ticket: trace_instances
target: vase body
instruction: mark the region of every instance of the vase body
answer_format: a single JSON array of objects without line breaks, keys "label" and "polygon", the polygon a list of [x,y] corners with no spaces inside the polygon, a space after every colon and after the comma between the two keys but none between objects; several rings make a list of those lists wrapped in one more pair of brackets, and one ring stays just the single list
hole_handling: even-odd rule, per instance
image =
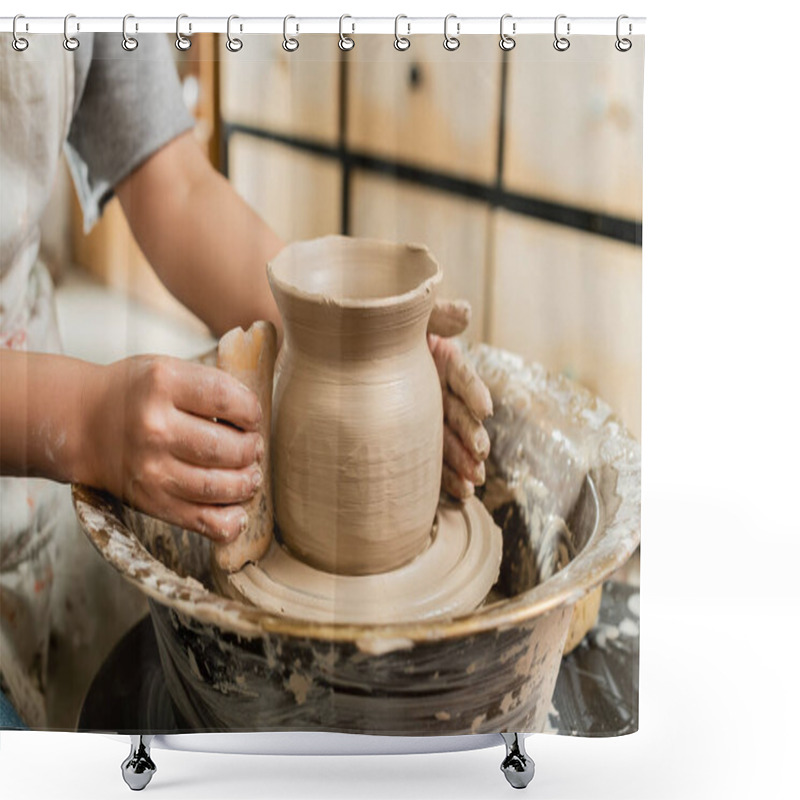
[{"label": "vase body", "polygon": [[328,572],[353,575],[387,572],[409,562],[428,545],[438,502],[442,464],[443,417],[441,388],[425,332],[442,272],[425,247],[335,236],[289,245],[268,267],[270,283],[283,319],[285,335],[275,390],[272,428],[273,486],[276,522],[284,544],[303,561]]}]

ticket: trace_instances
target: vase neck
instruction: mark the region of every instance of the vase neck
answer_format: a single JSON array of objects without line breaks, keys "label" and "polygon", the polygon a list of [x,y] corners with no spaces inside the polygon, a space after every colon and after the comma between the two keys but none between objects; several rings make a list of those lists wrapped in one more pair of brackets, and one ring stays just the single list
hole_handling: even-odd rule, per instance
[{"label": "vase neck", "polygon": [[286,341],[289,347],[314,358],[349,359],[379,359],[393,357],[425,344],[425,335],[433,301],[433,294],[407,302],[376,307],[343,307],[296,297],[277,297],[284,321]]},{"label": "vase neck", "polygon": [[418,347],[424,343],[430,310],[412,315],[393,313],[389,311],[365,314],[363,309],[342,309],[320,308],[313,317],[296,318],[289,314],[284,317],[287,345],[305,354],[316,358],[351,359],[373,359],[390,358]]}]

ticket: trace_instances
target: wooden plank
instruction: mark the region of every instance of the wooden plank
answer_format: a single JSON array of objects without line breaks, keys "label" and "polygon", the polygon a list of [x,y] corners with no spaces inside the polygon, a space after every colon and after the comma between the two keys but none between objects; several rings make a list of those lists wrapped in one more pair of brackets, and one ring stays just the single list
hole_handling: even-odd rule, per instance
[{"label": "wooden plank", "polygon": [[341,168],[336,160],[304,153],[284,145],[236,133],[230,140],[229,159],[229,171],[231,182],[240,194],[286,242],[340,232]]},{"label": "wooden plank", "polygon": [[294,53],[288,53],[282,49],[283,36],[263,35],[243,37],[244,45],[238,53],[229,53],[224,46],[225,36],[220,39],[221,109],[223,119],[290,135],[307,137],[330,144],[337,143],[339,127],[339,61],[341,53],[337,45],[338,36],[316,35],[299,38],[301,45]]},{"label": "wooden plank", "polygon": [[184,88],[184,99],[188,103],[196,121],[194,132],[196,138],[202,145],[212,164],[218,168],[219,164],[220,140],[218,113],[218,83],[216,54],[220,35],[211,33],[200,33],[192,36],[192,45],[188,50],[181,52],[173,49],[180,78]]},{"label": "wooden plank", "polygon": [[356,37],[356,46],[348,55],[348,86],[347,143],[350,148],[379,156],[487,182],[494,182],[496,170],[500,92],[500,73],[501,55],[495,36],[465,36],[458,51],[448,52],[442,47],[442,36],[411,36],[411,46],[405,53],[394,50],[392,36],[368,35]]},{"label": "wooden plank", "polygon": [[472,305],[474,317],[465,337],[471,342],[483,339],[484,289],[489,213],[488,207],[479,202],[464,199],[442,192],[363,172],[355,172],[352,183],[351,222],[353,235],[405,242],[418,242],[427,245],[442,267],[444,274],[440,297],[468,300]]},{"label": "wooden plank", "polygon": [[641,296],[642,288],[641,249],[635,246],[498,210],[494,220],[493,302],[488,341],[574,378],[607,400],[635,435],[641,435]]},{"label": "wooden plank", "polygon": [[614,39],[604,36],[575,37],[566,53],[555,52],[551,37],[537,36],[523,38],[509,55],[506,112],[506,133],[503,183],[509,190],[625,218],[642,220],[642,110],[644,43],[643,37],[637,37],[635,45],[627,54],[614,49]]}]

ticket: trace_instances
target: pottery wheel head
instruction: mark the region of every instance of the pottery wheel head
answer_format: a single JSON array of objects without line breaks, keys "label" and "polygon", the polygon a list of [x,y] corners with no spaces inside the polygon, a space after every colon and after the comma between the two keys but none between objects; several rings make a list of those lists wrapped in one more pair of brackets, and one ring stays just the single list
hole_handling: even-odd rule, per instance
[{"label": "pottery wheel head", "polygon": [[482,603],[498,576],[502,554],[502,534],[481,502],[473,497],[460,506],[439,505],[429,546],[411,562],[389,572],[360,576],[338,575],[317,569],[299,560],[274,540],[267,553],[258,563],[249,565],[234,575],[215,575],[220,591],[277,615],[324,623],[361,624],[387,624],[466,615],[473,611]]}]

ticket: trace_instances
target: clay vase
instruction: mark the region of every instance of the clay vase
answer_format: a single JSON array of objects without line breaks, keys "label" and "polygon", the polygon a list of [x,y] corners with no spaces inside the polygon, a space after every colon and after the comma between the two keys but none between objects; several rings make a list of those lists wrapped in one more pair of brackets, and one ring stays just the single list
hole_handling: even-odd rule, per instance
[{"label": "clay vase", "polygon": [[285,335],[273,401],[272,451],[275,516],[282,542],[301,560],[327,572],[356,575],[386,572],[411,561],[428,546],[438,501],[442,466],[443,418],[441,387],[425,335],[442,271],[425,246],[334,236],[288,245],[268,266],[269,281],[284,322]]}]

